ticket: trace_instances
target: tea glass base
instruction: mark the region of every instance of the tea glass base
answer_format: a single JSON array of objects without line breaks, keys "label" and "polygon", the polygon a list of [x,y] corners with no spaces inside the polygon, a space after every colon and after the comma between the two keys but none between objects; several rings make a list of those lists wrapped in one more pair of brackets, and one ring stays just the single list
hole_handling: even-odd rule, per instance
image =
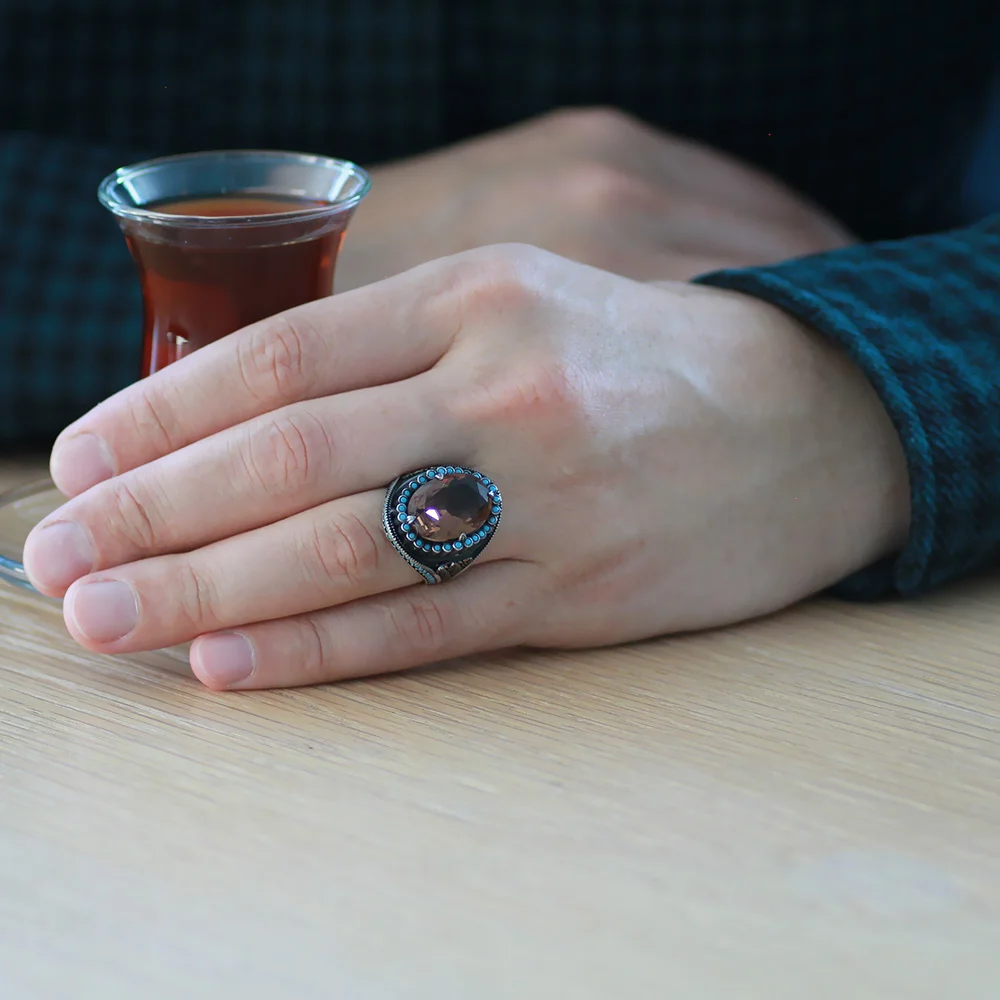
[{"label": "tea glass base", "polygon": [[23,554],[24,544],[29,533],[40,521],[66,502],[66,498],[49,478],[32,482],[0,494],[0,580],[38,594],[28,579],[23,566]]}]

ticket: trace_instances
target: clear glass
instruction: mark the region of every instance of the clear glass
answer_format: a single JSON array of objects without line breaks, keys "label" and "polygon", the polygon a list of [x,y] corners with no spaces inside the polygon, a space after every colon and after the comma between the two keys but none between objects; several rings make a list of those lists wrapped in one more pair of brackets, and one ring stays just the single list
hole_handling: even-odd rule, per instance
[{"label": "clear glass", "polygon": [[[121,168],[100,182],[97,198],[116,218],[137,266],[144,299],[142,378],[243,326],[291,307],[332,293],[336,261],[347,225],[371,184],[365,170],[347,161],[300,153],[258,150],[230,150],[164,157]],[[0,495],[0,579],[31,590],[22,563],[23,544],[31,528],[65,501],[51,480],[41,480]]]}]

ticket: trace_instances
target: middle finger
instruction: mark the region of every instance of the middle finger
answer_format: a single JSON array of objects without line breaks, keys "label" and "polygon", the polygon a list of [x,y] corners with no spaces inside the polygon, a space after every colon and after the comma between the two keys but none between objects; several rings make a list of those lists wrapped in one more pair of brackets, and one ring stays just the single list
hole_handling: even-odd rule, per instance
[{"label": "middle finger", "polygon": [[446,417],[431,372],[404,382],[294,404],[220,433],[97,486],[64,505],[32,531],[25,548],[25,564],[36,587],[52,596],[61,596],[74,581],[87,574],[153,556],[186,551],[268,524],[334,499],[380,487],[410,467],[444,461],[462,464],[466,456],[454,452],[463,443]]}]

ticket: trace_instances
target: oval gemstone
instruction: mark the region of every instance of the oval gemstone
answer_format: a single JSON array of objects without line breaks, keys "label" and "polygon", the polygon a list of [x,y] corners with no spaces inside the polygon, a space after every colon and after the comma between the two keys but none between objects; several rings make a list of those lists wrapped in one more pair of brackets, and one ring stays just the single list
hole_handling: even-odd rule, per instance
[{"label": "oval gemstone", "polygon": [[493,503],[485,485],[468,473],[454,473],[430,480],[419,487],[408,501],[408,514],[416,519],[411,527],[421,539],[433,542],[451,542],[464,535],[471,535],[485,525],[490,516]]}]

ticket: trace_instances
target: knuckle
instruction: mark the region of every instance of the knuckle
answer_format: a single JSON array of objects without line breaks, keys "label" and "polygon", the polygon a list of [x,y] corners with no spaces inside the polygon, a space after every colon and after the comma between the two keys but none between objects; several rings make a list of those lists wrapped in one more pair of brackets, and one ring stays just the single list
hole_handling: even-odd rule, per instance
[{"label": "knuckle", "polygon": [[213,629],[219,623],[215,610],[217,606],[216,591],[208,576],[199,568],[188,561],[184,561],[179,564],[180,568],[179,592],[182,613],[194,632]]},{"label": "knuckle", "polygon": [[415,656],[435,652],[443,647],[449,634],[444,613],[433,596],[421,594],[393,604],[387,608],[392,632]]},{"label": "knuckle", "polygon": [[125,478],[120,478],[109,484],[109,496],[110,516],[103,519],[105,528],[115,537],[120,545],[132,552],[151,552],[162,540],[159,536],[163,520],[157,512],[155,503],[146,496],[141,495]]},{"label": "knuckle", "polygon": [[327,519],[315,521],[307,539],[308,552],[306,562],[323,584],[335,583],[342,586],[345,581],[352,586],[358,586],[378,575],[381,559],[381,545],[376,535],[357,514],[341,514]]},{"label": "knuckle", "polygon": [[629,203],[646,199],[651,192],[647,184],[620,167],[596,160],[589,160],[574,164],[567,169],[565,176],[559,187],[563,199],[576,211],[592,216],[605,216],[618,213]]},{"label": "knuckle", "polygon": [[296,663],[305,684],[318,683],[329,679],[333,660],[328,635],[311,616],[304,616],[300,621],[299,638]]},{"label": "knuckle", "polygon": [[611,106],[596,105],[592,106],[561,108],[555,111],[549,116],[550,122],[568,138],[586,147],[604,149],[621,143],[636,127],[636,118],[619,109]]},{"label": "knuckle", "polygon": [[315,328],[299,314],[280,314],[252,327],[238,343],[238,360],[241,377],[248,392],[255,398],[264,402],[276,403],[298,398],[308,391],[314,366],[309,360],[319,336]]},{"label": "knuckle", "polygon": [[150,384],[144,384],[138,393],[134,404],[129,410],[136,435],[140,440],[151,442],[159,453],[166,453],[174,450],[175,446],[177,420],[174,415],[173,410],[161,393]]},{"label": "knuckle", "polygon": [[509,429],[523,425],[541,434],[545,428],[555,425],[562,426],[572,416],[582,416],[582,407],[571,377],[564,366],[551,358],[527,356],[500,366],[469,381],[461,392],[455,394],[452,402],[453,418],[458,424],[484,428],[503,427]]},{"label": "knuckle", "polygon": [[482,248],[463,255],[463,259],[455,264],[449,281],[441,291],[441,298],[451,312],[457,307],[461,315],[481,316],[530,308],[539,299],[540,287],[537,274],[547,254],[530,245],[506,244]]},{"label": "knuckle", "polygon": [[254,486],[268,496],[284,496],[301,491],[331,470],[335,460],[336,450],[333,438],[323,421],[307,411],[282,413],[266,420],[251,433],[246,449],[245,465],[248,478]]}]

